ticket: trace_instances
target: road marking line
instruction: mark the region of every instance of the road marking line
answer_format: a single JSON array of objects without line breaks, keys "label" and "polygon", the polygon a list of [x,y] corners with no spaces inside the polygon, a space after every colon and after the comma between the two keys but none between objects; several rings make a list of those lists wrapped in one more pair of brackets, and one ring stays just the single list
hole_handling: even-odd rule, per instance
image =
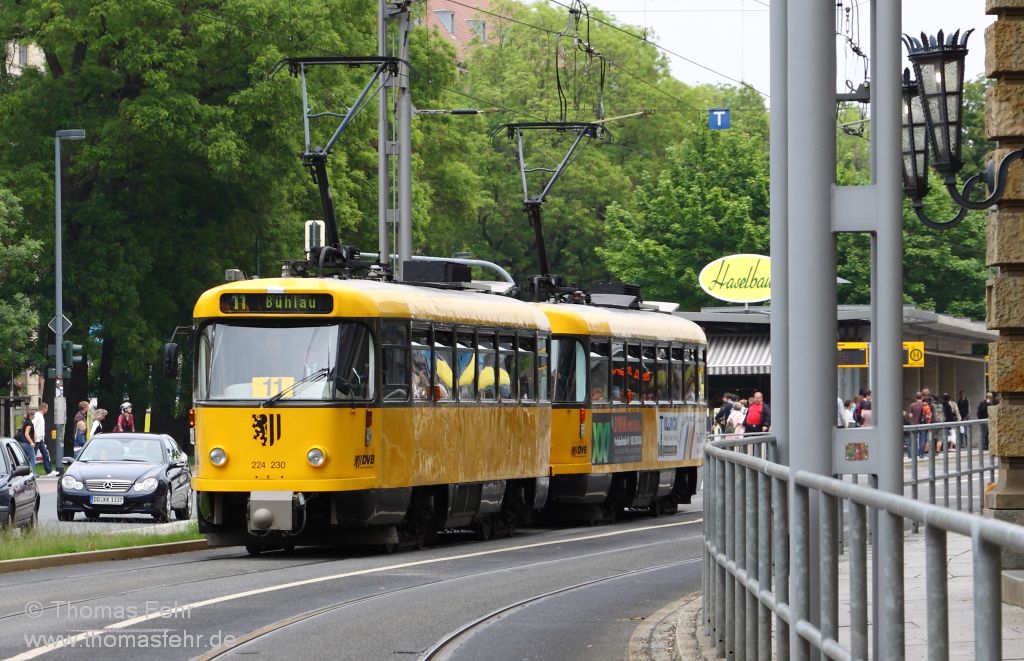
[{"label": "road marking line", "polygon": [[191,603],[169,610],[162,610],[113,623],[102,628],[86,631],[50,644],[35,648],[9,658],[5,661],[25,661],[62,648],[73,646],[85,640],[102,634],[106,631],[120,630],[155,619],[173,617],[179,613],[187,614],[193,609],[282,590],[352,577],[386,572],[395,570],[536,548],[559,544],[592,540],[667,528],[685,526],[703,522],[702,518],[682,522],[656,525],[547,541],[438,558],[434,558],[346,572],[327,576],[308,579],[231,594]]}]

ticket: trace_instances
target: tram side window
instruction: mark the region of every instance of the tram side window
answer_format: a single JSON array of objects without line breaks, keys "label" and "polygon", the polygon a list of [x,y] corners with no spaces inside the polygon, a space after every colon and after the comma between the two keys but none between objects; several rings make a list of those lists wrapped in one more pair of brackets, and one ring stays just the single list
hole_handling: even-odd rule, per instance
[{"label": "tram side window", "polygon": [[499,335],[498,354],[499,396],[503,401],[514,401],[517,397],[517,383],[515,343],[515,335],[507,334]]},{"label": "tram side window", "polygon": [[385,322],[382,328],[383,361],[382,370],[382,396],[385,401],[408,401],[410,389],[409,354],[409,333],[407,324],[403,322]]},{"label": "tram side window", "polygon": [[640,344],[635,342],[627,342],[626,347],[627,362],[626,375],[626,399],[627,403],[634,403],[638,404],[642,403],[643,395],[643,377],[644,375]]},{"label": "tram side window", "polygon": [[697,401],[698,384],[697,355],[696,350],[692,347],[687,347],[684,351],[685,368],[684,379],[684,401],[691,403]]},{"label": "tram side window", "polygon": [[655,397],[658,402],[667,402],[671,400],[669,355],[670,351],[668,346],[662,345],[658,345],[655,352],[656,360],[656,368],[654,378],[655,389],[656,393]]},{"label": "tram side window", "polygon": [[537,397],[536,384],[536,337],[527,335],[519,335],[518,340],[516,366],[521,401],[535,401]]},{"label": "tram side window", "polygon": [[700,347],[698,350],[698,402],[707,402],[706,389],[706,347]]},{"label": "tram side window", "polygon": [[549,360],[550,354],[550,338],[542,336],[537,340],[537,378],[538,380],[537,389],[539,400],[543,402],[550,401],[550,385],[549,376],[550,364]]},{"label": "tram side window", "polygon": [[625,344],[620,341],[613,341],[611,344],[612,374],[611,397],[613,403],[625,403],[627,394],[626,381],[627,361],[626,363]]},{"label": "tram side window", "polygon": [[413,327],[411,346],[412,366],[412,375],[411,386],[414,400],[421,401],[433,399],[433,375],[429,334],[429,329]]},{"label": "tram side window", "polygon": [[592,340],[590,344],[590,353],[589,358],[591,391],[590,396],[592,403],[607,403],[609,399],[610,344],[607,340],[601,341]]},{"label": "tram side window", "polygon": [[454,335],[452,331],[435,329],[433,346],[434,352],[434,362],[439,401],[450,401],[454,399],[457,388],[455,384],[457,372],[455,368],[454,351]]},{"label": "tram side window", "polygon": [[493,332],[479,332],[477,342],[477,385],[482,401],[494,402],[497,396],[496,379],[496,349],[495,336]]},{"label": "tram side window", "polygon": [[684,378],[685,366],[684,355],[685,351],[683,347],[675,345],[671,347],[670,354],[671,363],[670,366],[670,397],[673,401],[678,402],[684,401]]},{"label": "tram side window", "polygon": [[554,385],[554,402],[569,403],[579,403],[585,401],[586,391],[586,381],[588,365],[582,344],[578,341],[573,339],[564,338],[552,340],[552,357]]},{"label": "tram side window", "polygon": [[658,400],[656,349],[655,345],[646,343],[642,344],[642,360],[640,372],[641,380],[644,389],[643,396],[644,403],[652,403]]},{"label": "tram side window", "polygon": [[457,381],[460,401],[471,402],[476,400],[476,369],[475,338],[471,332],[458,332],[456,338],[456,367]]}]

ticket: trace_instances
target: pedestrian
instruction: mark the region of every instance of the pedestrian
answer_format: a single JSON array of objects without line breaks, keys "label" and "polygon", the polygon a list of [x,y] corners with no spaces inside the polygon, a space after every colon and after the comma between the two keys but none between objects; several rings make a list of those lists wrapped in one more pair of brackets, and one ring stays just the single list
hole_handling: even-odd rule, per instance
[{"label": "pedestrian", "polygon": [[763,396],[761,392],[755,391],[751,402],[748,407],[743,423],[746,433],[753,433],[770,431],[771,422],[769,405],[763,401]]},{"label": "pedestrian", "polygon": [[74,417],[74,424],[77,429],[77,423],[81,421],[83,422],[87,422],[89,406],[89,402],[85,400],[81,400],[78,405],[78,411]]},{"label": "pedestrian", "polygon": [[733,409],[733,403],[737,397],[733,394],[727,391],[723,396],[723,403],[719,410],[716,414],[714,420],[720,431],[724,431],[727,419]]},{"label": "pedestrian", "polygon": [[730,438],[738,438],[744,434],[745,430],[743,423],[744,415],[743,408],[740,402],[734,402],[732,411],[727,418],[725,429],[726,434],[731,434]]},{"label": "pedestrian", "polygon": [[862,420],[862,413],[865,402],[870,401],[871,397],[871,391],[868,389],[860,389],[860,400],[854,414],[854,419],[858,426],[864,426]]},{"label": "pedestrian", "polygon": [[35,446],[42,458],[44,469],[44,474],[54,476],[58,474],[52,467],[50,456],[46,442],[46,437],[45,433],[46,429],[45,416],[48,410],[48,404],[45,402],[41,402],[32,419],[32,423],[35,431],[34,437],[35,441]]},{"label": "pedestrian", "polygon": [[960,415],[960,420],[965,420],[969,419],[970,403],[963,389],[959,390],[959,397],[957,401],[957,405]]},{"label": "pedestrian", "polygon": [[76,459],[84,446],[86,442],[86,429],[87,425],[85,420],[80,420],[76,422],[76,429],[73,442],[73,452]]},{"label": "pedestrian", "polygon": [[91,438],[98,434],[104,433],[103,422],[107,416],[108,413],[106,409],[99,408],[95,411],[92,426],[89,433],[89,438]]},{"label": "pedestrian", "polygon": [[135,430],[134,419],[132,411],[132,404],[128,401],[126,401],[121,404],[121,413],[118,417],[117,422],[114,428],[113,432],[134,432]]},{"label": "pedestrian", "polygon": [[[959,408],[957,404],[948,393],[944,393],[942,405],[944,418],[948,422],[961,421],[961,416]],[[946,449],[954,449],[956,438],[956,427],[948,428],[947,435],[947,444]]]},{"label": "pedestrian", "polygon": [[853,413],[851,405],[852,401],[849,399],[843,401],[843,407],[841,412],[842,420],[842,427],[847,428],[854,427],[855,425],[853,417]]},{"label": "pedestrian", "polygon": [[[977,414],[977,418],[980,420],[988,420],[989,415],[988,408],[992,405],[993,401],[992,392],[985,392],[985,399],[978,405]],[[987,423],[982,426],[982,444],[983,450],[987,451],[989,446],[989,427]]]},{"label": "pedestrian", "polygon": [[31,472],[34,476],[35,472],[36,458],[34,427],[32,420],[27,417],[23,420],[22,426],[15,436],[28,460]]},{"label": "pedestrian", "polygon": [[861,427],[873,427],[873,417],[871,401],[872,400],[868,399],[863,401],[861,407]]},{"label": "pedestrian", "polygon": [[[909,422],[913,425],[919,425],[928,424],[931,420],[931,413],[929,405],[925,402],[923,390],[915,393],[915,401],[909,406]],[[917,439],[917,457],[923,457],[927,450],[927,431],[923,430],[916,431]],[[910,457],[911,448],[907,447],[908,457]]]}]

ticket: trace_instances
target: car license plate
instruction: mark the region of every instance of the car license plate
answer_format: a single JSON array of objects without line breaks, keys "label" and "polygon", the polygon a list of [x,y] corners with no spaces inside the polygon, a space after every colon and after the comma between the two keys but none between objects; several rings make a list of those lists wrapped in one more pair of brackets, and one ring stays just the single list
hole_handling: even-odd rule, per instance
[{"label": "car license plate", "polygon": [[95,496],[91,496],[91,503],[95,504],[118,505],[123,504],[124,500],[123,496],[94,495]]}]

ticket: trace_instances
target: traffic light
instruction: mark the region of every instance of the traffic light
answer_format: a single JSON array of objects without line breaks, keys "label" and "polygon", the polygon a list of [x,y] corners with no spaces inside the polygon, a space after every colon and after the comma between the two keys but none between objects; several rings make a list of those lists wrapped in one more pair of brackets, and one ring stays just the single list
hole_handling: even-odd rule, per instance
[{"label": "traffic light", "polygon": [[83,358],[81,352],[83,348],[83,345],[74,343],[70,341],[65,341],[62,343],[63,353],[63,363],[66,370],[70,370],[74,365],[82,362]]}]

